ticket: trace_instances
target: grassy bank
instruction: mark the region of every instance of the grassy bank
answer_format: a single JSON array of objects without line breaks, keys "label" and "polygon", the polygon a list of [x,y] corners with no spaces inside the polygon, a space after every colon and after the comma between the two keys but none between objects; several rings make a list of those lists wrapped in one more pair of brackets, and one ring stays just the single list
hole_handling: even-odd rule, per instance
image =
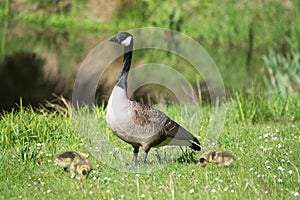
[{"label": "grassy bank", "polygon": [[[236,165],[226,168],[221,168],[211,165],[204,168],[196,164],[201,154],[188,150],[183,152],[178,148],[162,148],[158,150],[152,149],[149,154],[149,165],[131,169],[131,146],[118,139],[108,128],[105,121],[105,110],[102,106],[95,108],[93,113],[89,113],[83,108],[78,111],[70,110],[49,112],[20,106],[15,111],[0,113],[0,199],[198,199],[298,199],[300,187],[299,162],[300,144],[299,55],[300,38],[299,19],[300,1],[260,0],[239,2],[231,0],[221,1],[166,1],[156,4],[154,0],[144,1],[126,1],[113,9],[114,13],[101,22],[94,13],[102,14],[103,9],[80,0],[72,1],[23,1],[5,0],[5,4],[0,8],[1,30],[0,59],[19,52],[33,53],[47,61],[47,67],[57,69],[56,77],[65,74],[75,74],[78,67],[90,50],[103,39],[124,30],[151,26],[168,28],[179,31],[193,38],[206,47],[220,69],[229,97],[225,106],[227,110],[223,129],[218,133],[211,120],[213,108],[209,105],[199,105],[199,115],[183,116],[184,109],[178,105],[162,106],[169,116],[192,132],[203,145],[208,133],[219,135],[216,148],[230,151],[237,159]],[[54,165],[55,156],[67,150],[75,150],[90,153],[94,169],[89,177],[81,183],[76,179],[71,179],[69,173]],[[185,64],[163,54],[152,54],[147,52],[138,56],[143,63],[169,61],[168,65],[180,68],[193,84],[198,80]],[[250,89],[265,84],[267,90],[261,93]],[[25,70],[28,62],[20,63],[20,68]],[[275,49],[275,52],[268,54],[268,49]],[[26,94],[33,93],[32,86]],[[2,85],[7,89],[6,81]],[[15,87],[10,91],[17,91]]]},{"label": "grassy bank", "polygon": [[[1,160],[0,167],[2,172],[0,176],[0,185],[1,199],[80,199],[84,197],[94,199],[224,199],[299,199],[299,185],[300,181],[299,170],[299,141],[299,125],[300,115],[297,109],[300,105],[299,99],[295,97],[290,97],[283,99],[278,95],[267,96],[259,95],[244,97],[237,94],[233,99],[229,100],[226,105],[227,111],[225,125],[217,142],[218,148],[232,152],[238,160],[234,166],[226,168],[220,168],[210,165],[205,168],[200,167],[194,161],[199,158],[199,153],[189,154],[193,158],[183,162],[181,158],[172,161],[158,170],[154,170],[157,164],[150,160],[148,168],[153,170],[146,173],[124,172],[122,168],[130,165],[130,160],[122,163],[120,158],[115,158],[114,163],[121,166],[119,169],[113,168],[99,159],[99,155],[91,153],[91,161],[94,167],[92,174],[81,184],[78,180],[70,178],[70,173],[66,173],[53,163],[55,156],[65,150],[77,150],[89,153],[87,142],[83,146],[84,135],[80,135],[81,130],[85,130],[85,135],[93,131],[88,123],[95,122],[99,133],[103,131],[111,144],[111,150],[119,147],[127,151],[131,158],[130,146],[116,138],[108,129],[105,122],[105,110],[97,107],[87,122],[82,118],[76,118],[77,113],[70,111],[59,113],[49,113],[28,108],[22,108],[17,112],[6,113],[2,115],[0,123],[1,135]],[[212,108],[204,104],[200,109],[201,114],[199,120],[200,127],[192,126],[193,122],[186,119],[180,120],[180,109],[176,106],[167,107],[166,111],[172,119],[176,119],[197,136],[202,144],[205,139]],[[157,152],[153,148],[150,152],[153,156]],[[102,158],[111,157],[111,154],[104,154]],[[85,113],[82,109],[79,113]]]}]

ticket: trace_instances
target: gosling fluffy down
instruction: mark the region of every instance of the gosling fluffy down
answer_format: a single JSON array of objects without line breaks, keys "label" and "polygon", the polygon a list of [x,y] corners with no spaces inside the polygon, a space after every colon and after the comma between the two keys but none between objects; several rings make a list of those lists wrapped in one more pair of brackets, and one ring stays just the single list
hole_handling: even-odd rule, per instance
[{"label": "gosling fluffy down", "polygon": [[79,174],[81,179],[84,178],[86,178],[91,170],[92,170],[92,166],[89,160],[87,159],[89,155],[84,153],[72,151],[67,151],[57,156],[55,161],[60,167],[64,168],[65,172],[69,167],[71,172],[72,178],[73,178],[77,175],[75,174]]},{"label": "gosling fluffy down", "polygon": [[219,150],[214,150],[216,151],[211,151],[203,153],[201,156],[199,160],[200,164],[204,167],[209,163],[212,163],[217,165],[218,166],[228,166],[232,164],[236,161],[235,157],[230,153],[225,151]]}]

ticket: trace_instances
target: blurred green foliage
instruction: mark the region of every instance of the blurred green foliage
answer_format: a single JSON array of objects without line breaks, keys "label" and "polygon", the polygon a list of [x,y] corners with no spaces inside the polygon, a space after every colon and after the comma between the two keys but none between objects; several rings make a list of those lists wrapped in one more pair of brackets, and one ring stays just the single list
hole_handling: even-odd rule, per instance
[{"label": "blurred green foliage", "polygon": [[178,30],[202,42],[211,42],[216,44],[246,46],[249,41],[249,31],[253,28],[255,44],[256,48],[263,48],[274,43],[288,44],[293,48],[299,48],[300,28],[299,30],[300,19],[299,17],[300,1],[288,1],[270,0],[262,1],[258,0],[250,1],[236,1],[232,0],[216,1],[198,1],[194,0],[190,1],[164,1],[158,4],[153,0],[148,1],[136,1],[133,8],[127,11],[122,18],[116,18],[122,23],[132,26],[130,22],[135,21],[135,27],[146,26],[155,26],[169,28],[174,30]]},{"label": "blurred green foliage", "polygon": [[[166,28],[176,30],[193,38],[205,47],[216,63],[223,77],[226,88],[248,90],[252,83],[262,83],[263,75],[271,63],[263,62],[262,55],[267,55],[268,49],[275,45],[279,47],[281,52],[285,54],[290,51],[299,52],[300,46],[300,19],[299,15],[300,1],[294,0],[260,0],[246,1],[226,0],[222,1],[196,0],[185,1],[175,0],[167,0],[158,3],[154,0],[137,0],[115,1],[110,11],[105,8],[105,4],[111,4],[101,2],[91,7],[91,1],[76,0],[46,1],[29,0],[25,1],[11,0],[5,0],[5,4],[1,4],[0,8],[1,42],[0,57],[18,52],[30,50],[36,53],[51,51],[57,53],[59,67],[62,71],[62,74],[73,73],[91,48],[90,42],[96,45],[99,40],[94,38],[108,37],[121,31],[150,26]],[[136,52],[137,58],[147,62],[163,63],[176,69],[183,73],[194,86],[201,77],[196,77],[192,67],[187,67],[188,63],[172,54],[164,52]],[[104,13],[108,16],[106,20],[99,19],[97,14]]]},{"label": "blurred green foliage", "polygon": [[[237,1],[233,0],[215,1],[198,0],[184,1],[177,0],[173,1],[169,0],[158,3],[153,0],[147,0],[140,1],[134,0],[123,3],[119,2],[119,7],[112,18],[109,23],[102,23],[83,17],[84,13],[88,13],[87,6],[88,2],[80,0],[72,1],[67,0],[59,1],[44,1],[28,0],[25,5],[35,4],[35,10],[21,13],[16,13],[11,9],[9,15],[17,19],[36,26],[44,26],[57,31],[75,30],[80,31],[84,30],[98,34],[104,31],[114,32],[149,26],[162,27],[180,31],[185,34],[204,42],[211,42],[217,44],[247,46],[249,38],[249,30],[253,28],[256,47],[261,48],[272,45],[274,42],[288,45],[294,49],[299,49],[299,44],[300,32],[299,28],[300,20],[298,11],[300,10],[300,2],[296,0],[288,0],[284,1],[276,0],[271,0]],[[7,4],[13,4],[14,0],[6,0]],[[2,18],[5,9],[1,8],[0,14]],[[101,4],[97,9],[101,12]]]},{"label": "blurred green foliage", "polygon": [[281,96],[285,98],[289,95],[297,93],[300,94],[300,54],[296,52],[288,52],[285,56],[280,53],[273,51],[275,50],[270,50],[268,55],[262,56],[265,63],[266,69],[266,74],[264,78],[265,85],[270,92],[280,92]]}]

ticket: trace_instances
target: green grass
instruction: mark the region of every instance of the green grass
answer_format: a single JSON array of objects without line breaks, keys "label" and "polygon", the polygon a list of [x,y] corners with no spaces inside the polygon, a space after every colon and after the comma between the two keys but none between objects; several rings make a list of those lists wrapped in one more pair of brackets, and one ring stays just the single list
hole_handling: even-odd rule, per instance
[{"label": "green grass", "polygon": [[[1,118],[0,125],[1,134],[0,175],[0,199],[80,199],[84,198],[99,199],[173,199],[237,199],[299,199],[300,182],[299,171],[300,140],[299,136],[300,130],[299,124],[300,116],[298,110],[300,102],[298,98],[290,97],[282,99],[279,94],[270,96],[256,95],[245,97],[237,93],[226,105],[227,111],[224,127],[217,142],[218,148],[232,152],[238,160],[234,166],[226,168],[219,168],[213,165],[203,168],[193,161],[199,159],[200,153],[192,153],[188,149],[188,154],[181,157],[181,150],[177,154],[177,159],[163,158],[167,161],[160,166],[155,160],[156,150],[152,149],[149,154],[149,165],[137,168],[140,172],[136,172],[130,168],[132,156],[130,146],[115,137],[108,129],[105,122],[105,110],[101,107],[95,109],[93,113],[89,113],[84,109],[62,113],[55,112],[49,113],[21,107],[20,111],[4,113]],[[94,169],[88,178],[81,184],[78,180],[70,178],[70,173],[64,171],[53,163],[55,156],[66,150],[76,150],[91,153],[91,159]],[[178,106],[163,107],[170,117],[181,123],[197,136],[202,143],[206,137],[206,132],[209,126],[209,120],[212,110],[210,106],[203,104],[200,108],[200,117],[193,120],[185,119]],[[94,140],[106,138],[106,143],[99,143],[105,148],[96,153]],[[118,148],[125,155],[124,159],[119,156],[114,156],[113,151]],[[172,155],[171,149],[159,149]],[[197,122],[202,126],[200,132],[199,127],[193,126]],[[186,161],[182,160],[188,156],[192,156]],[[109,159],[114,162],[108,163]]]}]

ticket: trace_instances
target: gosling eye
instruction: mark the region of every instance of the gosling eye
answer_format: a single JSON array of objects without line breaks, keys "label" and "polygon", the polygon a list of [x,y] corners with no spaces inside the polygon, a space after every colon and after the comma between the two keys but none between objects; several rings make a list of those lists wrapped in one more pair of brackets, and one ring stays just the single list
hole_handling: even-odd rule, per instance
[{"label": "gosling eye", "polygon": [[205,160],[202,156],[199,161],[201,162],[199,163],[203,163]]},{"label": "gosling eye", "polygon": [[87,170],[82,170],[82,175],[86,176],[87,174]]}]

